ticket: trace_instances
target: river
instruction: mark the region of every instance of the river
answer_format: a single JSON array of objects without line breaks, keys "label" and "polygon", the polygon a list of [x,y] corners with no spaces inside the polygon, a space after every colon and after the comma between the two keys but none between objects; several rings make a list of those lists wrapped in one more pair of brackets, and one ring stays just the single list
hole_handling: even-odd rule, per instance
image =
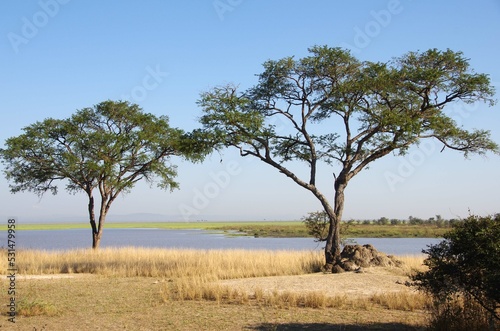
[{"label": "river", "polygon": [[[320,250],[324,247],[322,243],[315,242],[313,238],[256,238],[248,236],[231,236],[221,233],[203,230],[185,230],[149,229],[105,229],[101,243],[101,247],[123,247],[127,246],[167,248],[212,249],[255,249],[278,250]],[[87,248],[91,246],[91,238],[90,229],[72,229],[70,230],[25,230],[16,232],[16,248],[21,249],[64,250],[79,248]],[[418,254],[429,245],[438,243],[441,239],[433,238],[352,238],[354,242],[360,244],[372,244],[378,250],[389,254],[404,255]],[[1,242],[1,246],[6,247],[6,233],[3,233]]]}]

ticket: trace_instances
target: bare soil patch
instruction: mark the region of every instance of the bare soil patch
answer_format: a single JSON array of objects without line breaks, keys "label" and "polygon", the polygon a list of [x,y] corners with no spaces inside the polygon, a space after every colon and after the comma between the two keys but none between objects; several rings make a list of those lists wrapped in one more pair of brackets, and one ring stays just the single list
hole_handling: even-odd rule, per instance
[{"label": "bare soil patch", "polygon": [[286,291],[299,293],[310,292],[321,292],[329,296],[345,295],[354,297],[369,296],[376,294],[396,292],[408,290],[404,283],[410,279],[406,276],[396,274],[400,273],[400,269],[394,268],[371,267],[366,269],[361,273],[356,273],[352,272],[336,274],[328,273],[317,273],[304,275],[290,276],[284,276],[262,277],[239,279],[225,280],[218,282],[222,285],[226,285],[248,293],[253,293],[256,289],[260,289],[266,292],[282,292]]}]

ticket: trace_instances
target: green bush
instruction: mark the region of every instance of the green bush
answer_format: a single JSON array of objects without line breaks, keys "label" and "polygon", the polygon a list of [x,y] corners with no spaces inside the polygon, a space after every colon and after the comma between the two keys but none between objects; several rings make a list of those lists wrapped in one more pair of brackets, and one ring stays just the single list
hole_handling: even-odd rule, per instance
[{"label": "green bush", "polygon": [[[481,217],[471,216],[463,221],[454,223],[452,229],[444,235],[444,240],[437,245],[433,245],[423,252],[429,255],[423,263],[430,269],[416,273],[412,278],[415,286],[429,293],[433,296],[435,303],[434,315],[431,321],[431,328],[440,323],[444,326],[434,330],[455,330],[457,327],[445,328],[446,321],[465,325],[471,321],[470,315],[476,316],[480,311],[489,323],[489,328],[495,331],[495,324],[499,324],[500,293],[500,213],[493,216]],[[477,325],[478,329],[483,329]],[[482,319],[478,317],[478,321]]]},{"label": "green bush", "polygon": [[330,220],[327,213],[323,211],[312,212],[308,213],[308,215],[303,217],[302,221],[305,225],[308,231],[308,234],[314,237],[318,241],[326,241]]},{"label": "green bush", "polygon": [[[302,221],[305,225],[308,234],[312,236],[319,242],[326,241],[330,224],[330,220],[328,214],[324,211],[309,212],[308,215],[303,217]],[[341,222],[339,231],[342,238],[348,231],[351,224],[351,222]],[[342,245],[349,243],[349,240],[341,239]]]}]

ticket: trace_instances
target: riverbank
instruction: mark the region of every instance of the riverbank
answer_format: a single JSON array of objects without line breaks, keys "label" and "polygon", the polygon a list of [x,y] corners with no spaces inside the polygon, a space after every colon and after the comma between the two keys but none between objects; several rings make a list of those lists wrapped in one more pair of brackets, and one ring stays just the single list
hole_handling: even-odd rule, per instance
[{"label": "riverbank", "polygon": [[[304,224],[299,221],[264,221],[242,222],[207,222],[202,221],[198,222],[111,222],[105,224],[105,229],[150,229],[154,228],[163,229],[198,229],[221,232],[231,236],[241,235],[259,237],[288,238],[305,238],[310,237]],[[342,236],[347,238],[351,237],[360,238],[436,238],[440,237],[450,229],[429,224],[415,225],[408,224],[388,225],[366,224],[350,224],[344,223]],[[55,230],[78,229],[86,229],[90,227],[87,223],[56,223],[52,224],[18,224],[18,230]]]}]

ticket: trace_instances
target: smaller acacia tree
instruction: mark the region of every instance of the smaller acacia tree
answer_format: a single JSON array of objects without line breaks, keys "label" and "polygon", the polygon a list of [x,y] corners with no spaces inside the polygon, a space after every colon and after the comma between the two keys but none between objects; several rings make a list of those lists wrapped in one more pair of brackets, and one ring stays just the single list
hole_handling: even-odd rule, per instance
[{"label": "smaller acacia tree", "polygon": [[[500,213],[494,216],[482,217],[471,216],[462,222],[455,223],[452,230],[444,236],[444,240],[437,245],[433,245],[423,252],[429,255],[423,263],[430,269],[423,272],[419,272],[412,276],[415,286],[431,294],[442,311],[437,317],[446,329],[455,330],[461,326],[468,330],[478,326],[468,326],[464,324],[473,317],[478,318],[476,310],[467,319],[452,312],[457,311],[459,315],[467,314],[467,307],[472,307],[475,302],[485,309],[490,317],[490,329],[495,330],[495,321],[500,321],[500,218]],[[456,310],[448,308],[453,306],[453,298],[462,297],[463,306]]]},{"label": "smaller acacia tree", "polygon": [[[314,211],[316,212],[311,212],[302,218],[302,222],[303,222],[308,231],[308,234],[314,237],[316,241],[321,242],[326,241],[328,237],[328,233],[330,221],[328,214],[324,211]],[[349,223],[341,222],[339,231],[342,236],[346,234],[349,228]],[[353,241],[349,239],[341,238],[341,244],[344,245],[349,242]]]},{"label": "smaller acacia tree", "polygon": [[311,212],[306,216],[302,218],[302,221],[308,230],[308,234],[313,236],[316,241],[326,241],[328,235],[328,231],[330,220],[327,214],[323,211],[317,211],[315,212]]},{"label": "smaller acacia tree", "polygon": [[[193,161],[201,160],[207,149],[203,146],[190,134],[186,134],[182,130],[170,127],[166,116],[159,117],[143,112],[138,105],[120,101],[105,101],[92,107],[79,110],[69,118],[61,120],[49,118],[24,128],[24,134],[6,140],[6,149],[0,149],[0,158],[5,166],[4,172],[10,183],[11,192],[31,191],[41,196],[48,191],[54,194],[59,190],[56,183],[60,180],[66,180],[66,189],[71,193],[82,191],[88,196],[88,210],[90,225],[92,229],[92,246],[95,250],[99,246],[107,213],[118,195],[129,192],[139,180],[144,180],[152,183],[157,181],[159,187],[173,189],[179,187],[175,179],[177,166],[170,164],[170,156],[180,156]],[[97,219],[95,215],[94,190],[98,190],[101,199]]]}]

